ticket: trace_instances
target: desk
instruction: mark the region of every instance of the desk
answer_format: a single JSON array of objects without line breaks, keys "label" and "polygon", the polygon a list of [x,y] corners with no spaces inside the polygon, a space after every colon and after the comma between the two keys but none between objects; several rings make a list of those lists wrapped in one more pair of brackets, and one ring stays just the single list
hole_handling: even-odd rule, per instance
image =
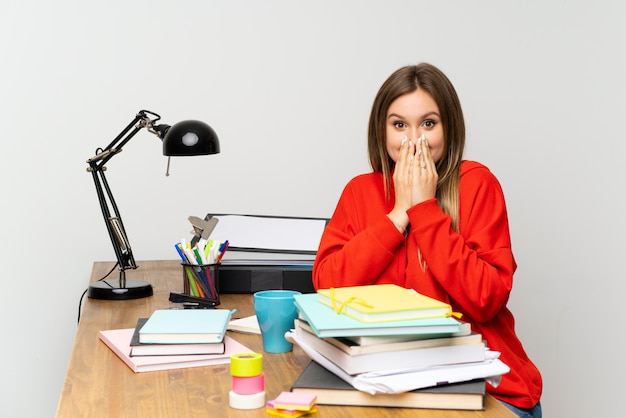
[{"label": "desk", "polygon": [[[139,268],[128,273],[129,277],[148,281],[154,286],[154,297],[125,301],[85,300],[56,414],[58,418],[96,417],[267,417],[265,409],[249,410],[236,410],[229,407],[228,394],[231,387],[231,378],[228,365],[223,365],[156,372],[134,373],[98,338],[98,331],[108,329],[133,328],[140,317],[148,317],[156,309],[170,307],[169,292],[182,290],[182,271],[178,261],[144,261],[138,263]],[[261,336],[228,332],[231,336],[252,350],[264,354],[263,365],[266,378],[266,400],[274,399],[281,391],[286,391],[310,359],[297,345],[292,353],[270,354],[262,352]],[[421,416],[437,418],[492,417],[514,417],[512,413],[492,397],[488,395],[486,411],[453,411],[366,407],[346,407],[321,405],[313,418],[356,416],[361,417],[392,417],[396,418]],[[255,314],[251,294],[223,294],[219,308],[237,308],[236,318]],[[96,262],[93,267],[91,282],[100,279],[112,268],[113,262]]]}]

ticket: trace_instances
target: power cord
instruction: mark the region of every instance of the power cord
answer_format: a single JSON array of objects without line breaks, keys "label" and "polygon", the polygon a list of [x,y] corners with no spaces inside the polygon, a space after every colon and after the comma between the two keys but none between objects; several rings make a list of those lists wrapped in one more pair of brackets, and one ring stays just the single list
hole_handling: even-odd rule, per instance
[{"label": "power cord", "polygon": [[[88,290],[88,287],[82,294],[79,300],[78,311],[77,323],[81,322],[80,321],[82,304],[84,297]],[[97,281],[102,281],[106,279],[116,268],[119,264],[119,262],[116,262],[110,271],[104,276]]]}]

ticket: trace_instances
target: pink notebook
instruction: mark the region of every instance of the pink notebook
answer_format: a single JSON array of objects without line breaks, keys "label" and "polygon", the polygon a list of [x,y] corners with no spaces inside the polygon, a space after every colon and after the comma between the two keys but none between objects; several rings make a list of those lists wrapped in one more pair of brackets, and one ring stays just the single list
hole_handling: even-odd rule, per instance
[{"label": "pink notebook", "polygon": [[239,353],[251,353],[252,351],[245,346],[228,336],[224,337],[225,349],[224,354],[194,355],[154,356],[150,356],[130,357],[131,348],[130,344],[134,331],[133,327],[128,329],[104,330],[99,332],[99,338],[123,361],[135,372],[142,372],[173,369],[204,366],[230,363],[230,359],[231,355]]}]

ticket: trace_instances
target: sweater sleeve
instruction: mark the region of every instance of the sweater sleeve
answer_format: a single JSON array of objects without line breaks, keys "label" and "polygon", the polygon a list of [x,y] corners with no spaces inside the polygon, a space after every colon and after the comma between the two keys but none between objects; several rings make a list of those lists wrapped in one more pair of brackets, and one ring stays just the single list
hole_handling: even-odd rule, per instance
[{"label": "sweater sleeve", "polygon": [[404,237],[385,214],[382,201],[373,197],[377,190],[360,186],[353,181],[348,183],[341,196],[334,213],[322,236],[313,269],[313,284],[316,289],[347,286],[366,285],[381,282],[381,274],[394,259],[396,248],[404,242]]},{"label": "sweater sleeve", "polygon": [[415,240],[433,278],[448,295],[457,309],[479,322],[489,321],[506,305],[512,286],[512,278],[516,267],[511,248],[508,220],[503,192],[498,181],[486,167],[479,165],[461,176],[460,185],[460,233],[455,232],[450,226],[451,218],[443,212],[434,199],[419,204],[408,211],[411,225],[411,239]]}]

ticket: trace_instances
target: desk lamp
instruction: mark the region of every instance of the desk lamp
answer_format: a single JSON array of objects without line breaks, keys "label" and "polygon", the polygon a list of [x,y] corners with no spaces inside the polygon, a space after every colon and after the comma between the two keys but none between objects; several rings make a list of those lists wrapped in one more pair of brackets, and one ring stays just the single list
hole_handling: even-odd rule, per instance
[{"label": "desk lamp", "polygon": [[105,279],[92,283],[88,291],[88,296],[95,299],[118,300],[136,299],[150,296],[154,293],[151,284],[142,280],[126,279],[126,270],[137,268],[119,211],[105,176],[105,164],[115,155],[122,151],[122,147],[143,128],[159,137],[163,144],[163,152],[168,158],[166,175],[169,175],[170,156],[186,156],[216,154],[220,152],[219,140],[214,130],[204,122],[192,120],[182,121],[172,126],[164,124],[154,124],[160,120],[160,116],[150,111],[141,110],[122,132],[105,149],[97,148],[95,156],[87,160],[88,166],[87,171],[92,173],[97,193],[107,230],[116,255],[119,272],[119,282],[111,283]]}]

